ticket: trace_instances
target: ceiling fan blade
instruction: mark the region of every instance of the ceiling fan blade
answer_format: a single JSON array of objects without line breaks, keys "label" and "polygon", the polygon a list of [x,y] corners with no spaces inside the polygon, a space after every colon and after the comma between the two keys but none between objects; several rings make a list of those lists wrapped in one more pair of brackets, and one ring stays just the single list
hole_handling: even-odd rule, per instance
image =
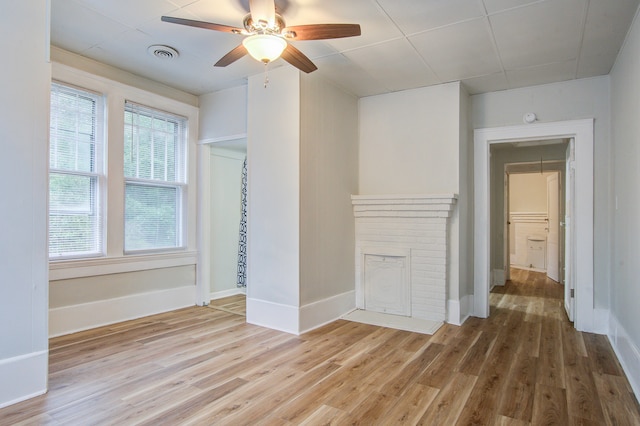
[{"label": "ceiling fan blade", "polygon": [[232,63],[246,55],[248,53],[246,49],[243,44],[241,44],[229,52],[218,61],[214,66],[219,67],[224,67]]},{"label": "ceiling fan blade", "polygon": [[244,29],[229,26],[218,24],[201,21],[180,18],[165,16],[161,16],[161,21],[166,22],[207,29],[238,34],[246,33]]},{"label": "ceiling fan blade", "polygon": [[317,40],[339,38],[358,36],[362,35],[360,25],[356,24],[312,24],[310,25],[303,25],[286,27],[282,30],[282,34],[288,39],[295,40]]},{"label": "ceiling fan blade", "polygon": [[269,27],[273,26],[275,22],[275,0],[250,0],[249,4],[251,17],[256,24],[261,21],[265,21]]},{"label": "ceiling fan blade", "polygon": [[305,55],[299,50],[289,43],[288,43],[286,47],[281,56],[287,62],[304,72],[309,73],[317,70],[317,66]]}]

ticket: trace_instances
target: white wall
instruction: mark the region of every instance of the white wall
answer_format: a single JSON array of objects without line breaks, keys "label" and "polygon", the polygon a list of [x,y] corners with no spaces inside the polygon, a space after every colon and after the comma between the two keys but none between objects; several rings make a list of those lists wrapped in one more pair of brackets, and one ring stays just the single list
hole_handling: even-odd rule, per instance
[{"label": "white wall", "polygon": [[237,272],[239,233],[239,226],[241,218],[241,194],[242,172],[245,153],[217,148],[211,148],[211,217],[211,245],[210,262],[211,266],[210,289],[211,297],[223,297],[237,290]]},{"label": "white wall", "polygon": [[48,124],[49,112],[50,66],[47,62],[46,6],[44,1],[28,0],[16,2],[4,2],[0,16],[0,46],[4,56],[0,84],[3,95],[0,99],[0,142],[3,151],[0,157],[0,191],[3,197],[3,207],[0,211],[1,232],[0,251],[0,407],[45,392],[47,384],[48,348],[47,313],[48,290],[47,251]]},{"label": "white wall", "polygon": [[249,78],[248,139],[248,175],[249,179],[247,321],[294,333],[299,333],[336,319],[355,306],[354,220],[351,208],[350,196],[357,188],[357,101],[316,75],[306,77],[293,67],[283,67],[270,71],[268,88],[264,88],[262,75]]},{"label": "white wall", "polygon": [[614,234],[610,312],[611,316],[611,332],[612,342],[624,366],[637,396],[640,395],[640,314],[638,308],[640,297],[640,286],[637,281],[640,274],[640,221],[640,198],[639,194],[640,180],[640,119],[640,78],[640,21],[637,14],[634,22],[611,74],[612,136],[614,148],[613,162],[615,198],[610,204],[615,208],[613,216]]},{"label": "white wall", "polygon": [[360,99],[359,190],[360,195],[379,194],[414,194],[459,193],[459,153],[460,89],[458,83],[447,84],[368,97]]},{"label": "white wall", "polygon": [[302,75],[301,108],[301,192],[300,196],[301,230],[301,306],[355,290],[355,224],[350,196],[358,191],[358,98],[347,94],[315,74]]},{"label": "white wall", "polygon": [[512,173],[509,177],[509,207],[511,212],[547,212],[547,178],[555,173],[546,172],[544,173]]},{"label": "white wall", "polygon": [[590,118],[595,118],[594,131],[594,204],[600,208],[594,209],[594,299],[596,308],[607,309],[609,302],[610,261],[611,242],[610,223],[612,211],[612,179],[610,130],[609,77],[605,76],[523,88],[471,96],[473,129],[521,125],[523,114],[527,112],[535,112],[541,122],[549,122]]},{"label": "white wall", "polygon": [[248,224],[247,321],[292,332],[298,332],[298,308],[300,304],[300,140],[300,82],[298,71],[291,67],[286,66],[269,71],[269,86],[265,89],[262,75],[249,77],[248,94]]},{"label": "white wall", "polygon": [[231,136],[244,135],[247,131],[247,86],[244,85],[200,96],[199,101],[201,116],[199,131],[200,139],[204,141],[221,138],[227,138]]}]

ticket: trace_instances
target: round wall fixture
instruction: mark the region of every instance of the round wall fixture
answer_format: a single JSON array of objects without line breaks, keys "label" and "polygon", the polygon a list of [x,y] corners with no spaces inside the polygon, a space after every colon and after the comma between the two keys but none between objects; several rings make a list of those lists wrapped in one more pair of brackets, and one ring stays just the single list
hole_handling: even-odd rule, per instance
[{"label": "round wall fixture", "polygon": [[177,50],[169,46],[163,45],[152,45],[148,47],[147,52],[151,55],[163,59],[172,59],[176,58],[180,55]]},{"label": "round wall fixture", "polygon": [[524,122],[530,124],[536,121],[537,119],[536,114],[532,112],[530,112],[524,114],[523,119]]}]

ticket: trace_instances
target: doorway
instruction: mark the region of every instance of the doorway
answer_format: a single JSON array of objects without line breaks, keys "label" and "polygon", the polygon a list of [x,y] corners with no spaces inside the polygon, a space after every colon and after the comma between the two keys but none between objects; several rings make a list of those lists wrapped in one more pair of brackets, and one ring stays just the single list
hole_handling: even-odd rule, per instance
[{"label": "doorway", "polygon": [[474,271],[474,316],[485,318],[489,316],[489,291],[492,282],[491,255],[492,251],[491,236],[502,228],[492,222],[491,209],[495,193],[490,186],[491,166],[491,147],[511,143],[530,143],[535,145],[551,139],[571,139],[575,141],[568,167],[572,172],[572,185],[567,189],[571,194],[573,216],[566,226],[571,239],[567,241],[567,246],[573,248],[565,263],[573,265],[570,277],[575,284],[575,327],[582,331],[594,331],[593,279],[593,119],[481,129],[474,130]]},{"label": "doorway", "polygon": [[[551,160],[547,161],[510,163],[504,165],[504,201],[505,219],[504,258],[505,280],[510,279],[511,268],[515,268],[545,273],[549,279],[559,283],[564,283],[564,190],[565,184],[564,180],[565,160]],[[558,146],[543,145],[539,151],[548,156],[563,157],[568,141],[559,141]]]}]

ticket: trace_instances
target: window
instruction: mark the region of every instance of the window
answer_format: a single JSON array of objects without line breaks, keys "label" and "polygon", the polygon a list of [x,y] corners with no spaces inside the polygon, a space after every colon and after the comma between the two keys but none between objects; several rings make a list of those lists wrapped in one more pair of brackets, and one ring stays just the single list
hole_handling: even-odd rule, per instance
[{"label": "window", "polygon": [[101,197],[103,181],[103,97],[98,94],[57,83],[52,83],[51,97],[49,163],[49,256],[52,260],[65,258],[99,256],[103,254],[103,219]]},{"label": "window", "polygon": [[186,119],[178,116],[126,101],[125,106],[124,153],[125,196],[125,213],[124,246],[125,252],[161,250],[183,247],[184,213],[186,193]]}]

